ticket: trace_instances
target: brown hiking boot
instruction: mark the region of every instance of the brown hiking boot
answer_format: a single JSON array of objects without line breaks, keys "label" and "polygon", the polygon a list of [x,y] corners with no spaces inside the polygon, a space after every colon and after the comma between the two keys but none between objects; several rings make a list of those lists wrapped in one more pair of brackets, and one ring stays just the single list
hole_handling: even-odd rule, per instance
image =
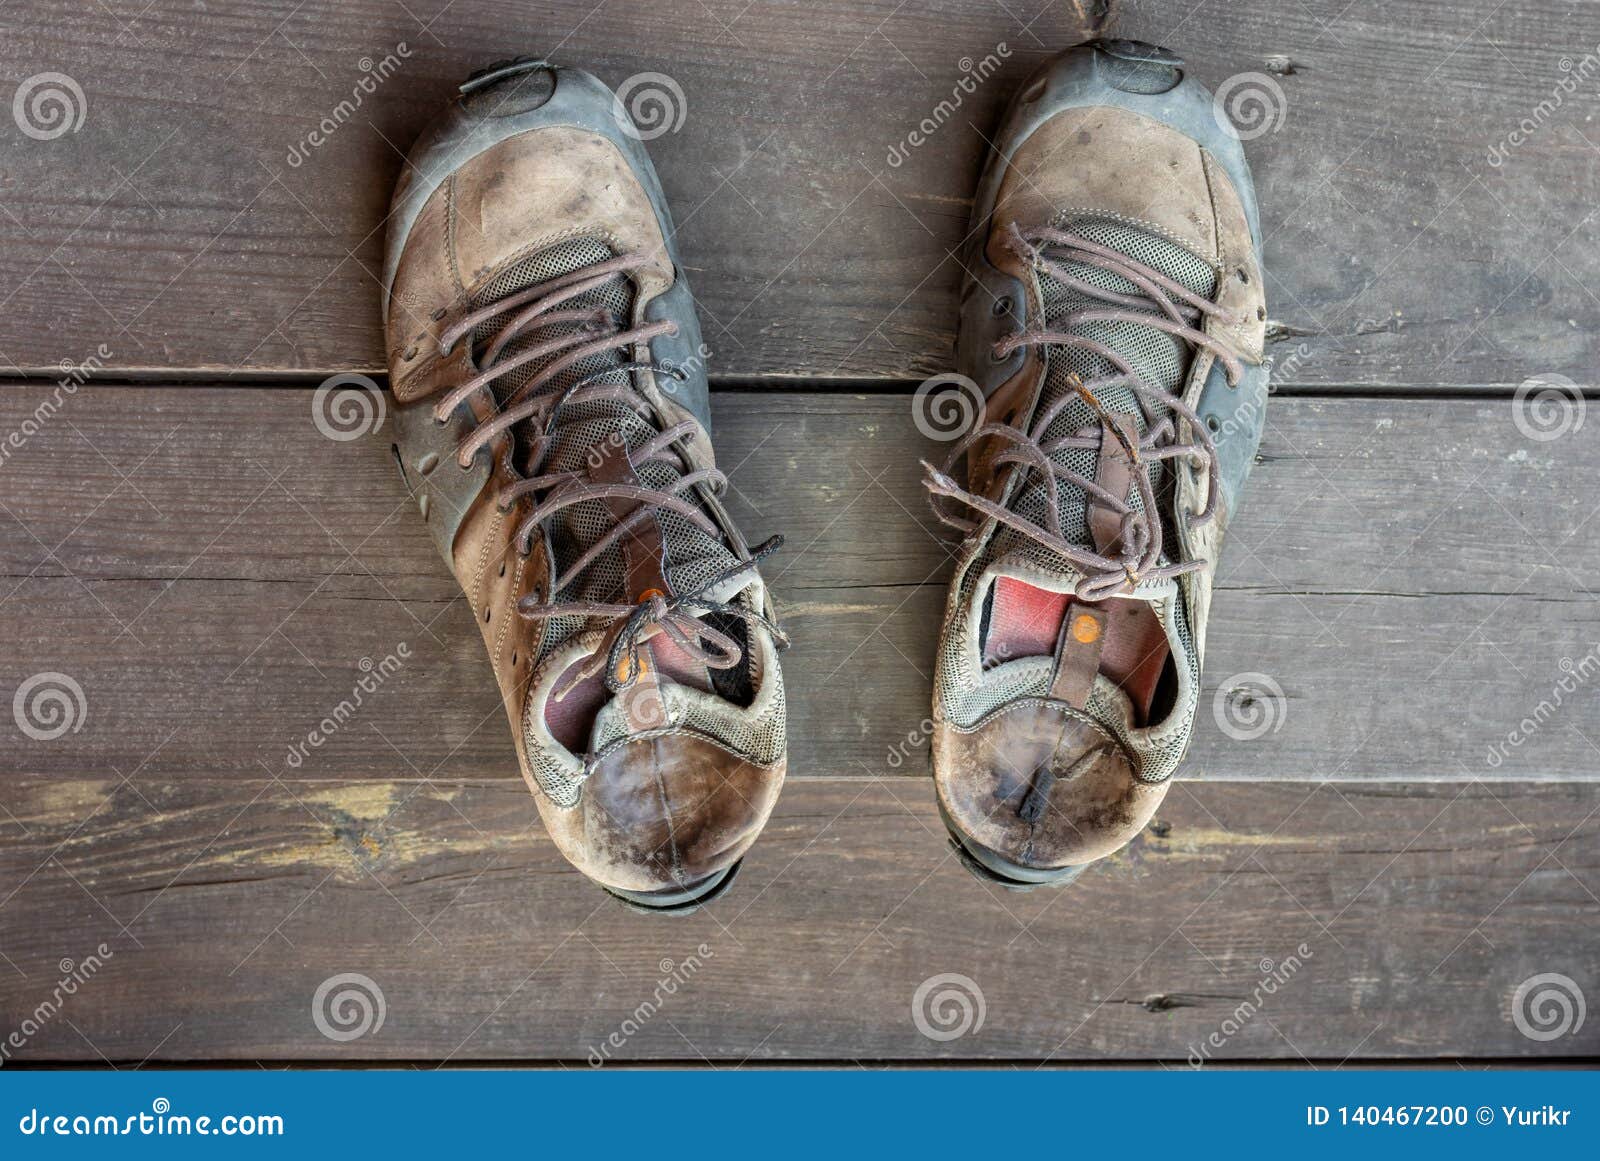
[{"label": "brown hiking boot", "polygon": [[723,889],[773,809],[785,773],[784,696],[776,652],[781,640],[756,563],[778,546],[776,539],[751,551],[718,499],[726,486],[710,447],[704,351],[659,183],[628,114],[605,85],[586,73],[523,59],[478,73],[414,148],[394,196],[386,246],[384,311],[401,472],[476,615],[509,716],[520,768],[558,849],[584,874],[631,903],[654,909],[688,910]]},{"label": "brown hiking boot", "polygon": [[[1007,113],[978,189],[967,248],[958,362],[985,397],[983,422],[927,480],[939,518],[967,534],[950,591],[936,676],[934,768],[939,805],[968,868],[1011,887],[1063,882],[1137,836],[1162,800],[1192,735],[1215,563],[1259,443],[1267,396],[1259,226],[1253,189],[1238,136],[1177,57],[1150,45],[1111,40],[1075,48],[1050,61],[1022,88]],[[965,486],[949,475],[966,458]]]}]

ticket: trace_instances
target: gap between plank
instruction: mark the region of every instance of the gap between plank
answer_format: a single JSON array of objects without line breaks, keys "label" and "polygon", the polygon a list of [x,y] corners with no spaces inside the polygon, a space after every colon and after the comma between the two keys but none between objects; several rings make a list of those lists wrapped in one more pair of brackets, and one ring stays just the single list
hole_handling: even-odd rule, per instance
[{"label": "gap between plank", "polygon": [[[333,375],[364,372],[334,371],[280,371],[245,373],[210,370],[153,369],[125,371],[113,376],[91,376],[82,382],[85,387],[130,389],[180,387],[219,387],[237,390],[312,390]],[[1342,384],[1286,382],[1272,384],[1272,395],[1313,399],[1398,399],[1457,400],[1477,402],[1512,399],[1519,389],[1519,384]],[[710,376],[709,385],[714,393],[911,396],[924,381],[899,379],[804,378],[796,376]],[[24,369],[0,378],[0,390],[47,386],[62,382],[60,369]],[[1600,384],[1578,386],[1584,398],[1600,399]],[[377,386],[387,388],[388,375],[379,373],[367,375]]]}]

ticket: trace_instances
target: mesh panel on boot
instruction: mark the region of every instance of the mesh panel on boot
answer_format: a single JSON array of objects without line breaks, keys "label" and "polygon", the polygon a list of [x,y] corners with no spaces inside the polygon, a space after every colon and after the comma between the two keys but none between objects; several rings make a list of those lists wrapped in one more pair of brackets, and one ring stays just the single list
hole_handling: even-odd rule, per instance
[{"label": "mesh panel on boot", "polygon": [[[619,401],[597,401],[565,406],[544,469],[553,472],[585,469],[594,450],[624,446],[632,453],[658,433],[635,409]],[[662,531],[668,581],[676,591],[689,591],[736,561],[733,553],[718,540],[675,513],[662,513],[657,516]],[[472,301],[476,308],[525,288],[614,257],[612,249],[599,239],[583,238],[563,242],[530,256],[493,279]],[[549,522],[556,567],[563,573],[616,522],[605,502],[590,501],[564,509]],[[627,600],[624,556],[620,547],[611,547],[554,599],[618,602]],[[634,292],[628,277],[622,274],[560,305],[559,309],[580,306],[604,307],[625,326],[632,322]],[[542,390],[553,393],[589,376],[617,367],[615,373],[595,383],[626,383],[631,373],[623,367],[630,352],[609,350],[575,363]],[[495,380],[496,396],[503,401],[538,374],[552,359],[544,357],[516,369]],[[551,620],[539,661],[585,627],[579,617]],[[642,485],[668,489],[682,474],[670,464],[652,463],[637,469]],[[546,327],[512,341],[501,360],[579,327],[575,324],[565,327]],[[486,342],[506,320],[500,317],[486,321],[474,332],[474,342]]]},{"label": "mesh panel on boot", "polygon": [[[1045,696],[1051,664],[1013,664],[994,676],[970,672],[965,610],[987,595],[972,591],[989,564],[1014,556],[1056,573],[1065,571],[1059,557],[1024,534],[1002,526],[962,577],[957,616],[948,627],[941,651],[941,698],[947,716],[958,726],[971,727],[986,714],[1019,697]],[[1057,224],[1085,238],[1131,257],[1209,299],[1215,292],[1217,273],[1210,264],[1170,240],[1118,221],[1090,217]],[[1150,386],[1171,394],[1180,390],[1193,358],[1188,345],[1153,328],[1132,323],[1092,321],[1079,324],[1072,331],[1119,352]],[[1071,391],[1071,375],[1088,382],[1114,373],[1111,365],[1099,356],[1072,346],[1049,347],[1039,412]],[[1047,325],[1059,330],[1059,321],[1075,310],[1110,307],[1041,271],[1039,278]],[[1170,609],[1157,607],[1164,627],[1179,646],[1175,662],[1189,668],[1192,690],[1198,690],[1198,665],[1181,593]],[[1154,494],[1161,505],[1165,544],[1161,564],[1177,556],[1177,521],[1172,504],[1174,481],[1164,462],[1155,461],[1150,468]],[[1085,492],[1062,483],[1059,508],[1063,536],[1070,542],[1091,547]],[[1187,733],[1174,741],[1157,747],[1131,747],[1141,760],[1141,776],[1153,782],[1172,773],[1187,743]],[[1122,277],[1097,266],[1059,262],[1067,274],[1092,286],[1119,294],[1141,296],[1144,292]],[[1039,441],[1043,444],[1098,423],[1098,416],[1082,399],[1072,398]],[[1142,436],[1149,428],[1139,396],[1128,386],[1118,384],[1098,389],[1094,394],[1108,411],[1131,413]],[[1013,498],[1011,509],[1035,524],[1048,527],[1048,491],[1032,476],[1027,486]],[[1092,449],[1061,449],[1052,459],[1081,476],[1094,479],[1098,454]],[[1119,709],[1092,696],[1087,712],[1128,744],[1128,725]],[[1143,508],[1137,491],[1129,499],[1137,511]],[[1178,706],[1173,712],[1188,715],[1189,706]]]},{"label": "mesh panel on boot", "polygon": [[[565,406],[542,470],[554,472],[586,469],[595,449],[636,451],[659,432],[633,408],[619,401],[594,401]],[[784,707],[780,688],[774,706],[758,716],[729,703],[680,708],[673,722],[705,733],[761,765],[776,761],[784,752]],[[676,513],[656,514],[661,529],[667,580],[677,592],[692,591],[737,561],[729,547]],[[518,291],[613,257],[615,252],[600,239],[582,238],[559,243],[527,258],[497,276],[473,298],[473,308],[482,307]],[[605,502],[593,501],[569,506],[548,522],[556,570],[563,573],[601,536],[616,525]],[[613,603],[627,601],[625,561],[621,547],[611,547],[551,599]],[[555,755],[530,745],[528,756],[536,779],[555,803],[567,806],[577,803],[583,774]],[[584,359],[563,371],[541,390],[553,394],[582,379],[616,369],[593,383],[629,383],[631,351],[611,350]],[[620,274],[593,289],[560,304],[557,310],[580,306],[604,307],[625,327],[633,322],[634,292],[630,279]],[[533,361],[495,379],[494,391],[502,403],[539,373],[557,355]],[[587,627],[583,618],[570,617],[550,620],[536,664]],[[643,486],[665,491],[682,476],[673,464],[651,462],[635,469]],[[499,358],[505,359],[563,333],[562,328],[545,327],[513,340]],[[473,333],[474,344],[487,343],[511,315],[489,319]],[[669,684],[662,689],[670,709],[679,699]],[[616,732],[595,739],[595,747],[621,739]],[[579,328],[574,324],[563,329],[569,334]]]}]

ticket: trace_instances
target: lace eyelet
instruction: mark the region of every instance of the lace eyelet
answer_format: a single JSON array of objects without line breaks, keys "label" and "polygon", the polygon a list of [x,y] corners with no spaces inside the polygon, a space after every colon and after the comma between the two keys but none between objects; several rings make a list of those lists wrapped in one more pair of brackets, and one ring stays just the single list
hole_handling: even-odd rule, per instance
[{"label": "lace eyelet", "polygon": [[1212,433],[1216,433],[1220,431],[1220,424],[1215,415],[1209,415],[1205,417],[1205,423],[1207,427]]},{"label": "lace eyelet", "polygon": [[1010,353],[1001,353],[997,345],[990,348],[989,357],[991,363],[996,365],[1005,363],[1010,357]]},{"label": "lace eyelet", "polygon": [[994,317],[1003,317],[1008,315],[1012,312],[1014,305],[1012,298],[1009,296],[1002,296],[994,302],[992,309],[992,313]]},{"label": "lace eyelet", "polygon": [[416,357],[419,349],[417,345],[412,345],[402,354],[402,360],[409,361]]},{"label": "lace eyelet", "polygon": [[447,308],[441,307],[434,312],[431,317],[433,321],[439,321],[443,319],[447,313]]}]

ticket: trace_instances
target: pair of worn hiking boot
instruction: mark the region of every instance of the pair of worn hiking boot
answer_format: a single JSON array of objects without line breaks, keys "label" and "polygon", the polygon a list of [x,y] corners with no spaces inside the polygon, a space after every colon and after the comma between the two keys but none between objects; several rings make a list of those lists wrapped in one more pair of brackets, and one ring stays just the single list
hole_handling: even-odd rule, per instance
[{"label": "pair of worn hiking boot", "polygon": [[[778,540],[751,547],[729,520],[711,444],[704,349],[659,182],[626,111],[602,82],[580,71],[522,59],[477,73],[410,154],[389,217],[383,300],[400,469],[479,623],[511,723],[519,763],[554,842],[580,871],[623,900],[653,910],[691,910],[725,889],[772,811],[787,769],[780,630],[758,567]],[[1131,840],[1161,801],[1192,733],[1214,563],[1260,437],[1266,394],[1260,236],[1251,182],[1239,143],[1176,56],[1132,41],[1097,41],[1049,60],[1015,95],[986,163],[965,247],[958,364],[987,400],[980,421],[925,478],[938,516],[964,533],[937,661],[933,763],[939,807],[968,867],[1009,887],[1060,881]]]}]

